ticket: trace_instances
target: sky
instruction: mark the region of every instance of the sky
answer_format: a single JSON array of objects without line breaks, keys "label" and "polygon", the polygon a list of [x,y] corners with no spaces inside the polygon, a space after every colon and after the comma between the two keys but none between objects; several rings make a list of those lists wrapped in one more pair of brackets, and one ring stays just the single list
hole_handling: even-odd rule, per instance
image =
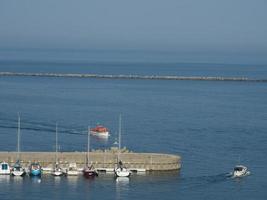
[{"label": "sky", "polygon": [[101,49],[110,50],[114,49],[125,50],[166,51],[172,51],[184,53],[220,54],[255,55],[267,63],[267,0],[161,0],[0,0],[0,49],[16,48],[21,49],[33,48],[40,49]]}]

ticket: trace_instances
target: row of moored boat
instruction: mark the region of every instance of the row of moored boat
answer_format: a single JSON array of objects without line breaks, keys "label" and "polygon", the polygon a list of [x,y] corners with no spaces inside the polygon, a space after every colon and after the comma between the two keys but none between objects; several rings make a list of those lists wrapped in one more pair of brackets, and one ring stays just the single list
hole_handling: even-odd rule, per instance
[{"label": "row of moored boat", "polygon": [[[17,161],[11,168],[7,162],[2,162],[0,168],[0,174],[10,174],[14,176],[23,176],[27,173],[32,176],[40,176],[42,173],[42,169],[39,163],[35,162],[31,163],[31,165],[26,169],[21,165],[20,156],[20,116],[18,116],[17,147]],[[89,177],[93,177],[98,176],[98,172],[94,168],[94,166],[90,164],[90,133],[94,132],[94,134],[99,134],[108,135],[108,129],[101,126],[99,126],[91,130],[88,126],[88,135],[87,148],[86,163],[82,171],[84,176]],[[71,164],[67,170],[64,170],[60,167],[58,157],[58,125],[56,123],[56,140],[55,161],[54,166],[51,172],[52,175],[57,176],[61,176],[65,174],[70,175],[78,175],[79,172],[75,163]],[[125,167],[120,159],[120,150],[121,144],[120,146],[121,138],[121,115],[119,121],[119,148],[117,156],[117,165],[114,169],[114,174],[119,177],[126,177],[130,176],[131,172]]]},{"label": "row of moored boat", "polygon": [[[43,170],[41,166],[38,162],[33,162],[28,168],[24,168],[21,164],[19,160],[11,167],[7,162],[4,162],[0,163],[0,175],[24,176],[27,174],[31,176],[41,176],[43,172]],[[51,175],[58,176],[68,175],[69,176],[76,176],[80,174],[82,171],[82,174],[86,177],[93,177],[98,176],[98,173],[96,169],[91,165],[86,164],[81,172],[77,167],[76,163],[70,163],[67,169],[65,169],[61,168],[59,164],[57,162],[56,164],[52,170],[50,171]],[[130,176],[130,172],[127,168],[123,166],[122,161],[118,161],[118,165],[114,170],[114,174],[117,176],[122,176],[126,177]]]}]

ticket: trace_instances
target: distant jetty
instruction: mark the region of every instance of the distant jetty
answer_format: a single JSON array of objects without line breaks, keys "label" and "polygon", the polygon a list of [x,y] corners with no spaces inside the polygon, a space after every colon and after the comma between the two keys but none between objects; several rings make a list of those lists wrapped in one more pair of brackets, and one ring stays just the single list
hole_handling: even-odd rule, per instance
[{"label": "distant jetty", "polygon": [[69,73],[38,73],[18,72],[0,72],[0,76],[14,76],[35,77],[52,77],[81,78],[85,78],[106,79],[133,79],[154,80],[187,80],[208,81],[242,81],[261,82],[267,82],[267,79],[252,79],[245,77],[227,77],[199,76],[175,76],[147,75],[113,75],[91,74]]}]

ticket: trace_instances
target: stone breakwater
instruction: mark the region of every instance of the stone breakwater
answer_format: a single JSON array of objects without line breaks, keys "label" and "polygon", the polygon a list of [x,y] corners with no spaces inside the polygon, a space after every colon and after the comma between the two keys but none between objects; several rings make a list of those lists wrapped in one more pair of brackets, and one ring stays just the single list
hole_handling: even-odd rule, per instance
[{"label": "stone breakwater", "polygon": [[[121,152],[120,157],[126,167],[130,169],[143,169],[147,171],[158,171],[177,170],[181,168],[181,157],[177,155],[166,154],[150,153],[143,153]],[[55,161],[55,152],[20,152],[20,159],[24,167],[29,166],[31,162],[39,162],[43,168],[50,168],[54,165]],[[90,152],[90,162],[98,169],[113,169],[117,162],[117,153],[113,151],[96,151],[94,152]],[[61,167],[66,168],[71,163],[75,162],[80,169],[85,165],[87,152],[58,152],[58,159]],[[0,162],[4,161],[12,165],[16,162],[17,158],[17,152],[0,152]]]},{"label": "stone breakwater", "polygon": [[87,78],[108,79],[135,79],[156,80],[196,80],[201,81],[199,80],[206,81],[244,81],[263,82],[267,82],[267,79],[252,79],[245,77],[221,77],[205,76],[207,77],[199,76],[170,76],[150,75],[111,75],[93,74],[89,74],[69,73],[41,73],[11,72],[0,72],[0,76],[10,76],[41,77],[56,77],[83,78]]}]

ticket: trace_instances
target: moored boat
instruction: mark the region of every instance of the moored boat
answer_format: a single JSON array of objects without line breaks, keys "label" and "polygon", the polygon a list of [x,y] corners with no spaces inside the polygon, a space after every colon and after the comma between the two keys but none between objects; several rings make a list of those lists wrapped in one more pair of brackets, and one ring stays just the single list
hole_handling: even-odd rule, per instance
[{"label": "moored boat", "polygon": [[123,164],[122,161],[119,161],[116,168],[114,170],[115,176],[120,177],[128,177],[132,174],[131,173]]},{"label": "moored boat", "polygon": [[62,169],[59,165],[58,158],[58,126],[56,123],[56,146],[55,155],[56,159],[54,167],[51,173],[52,175],[57,176],[62,176],[64,174]]},{"label": "moored boat", "polygon": [[83,173],[84,177],[89,178],[93,177],[98,176],[98,172],[96,171],[92,165],[90,166],[85,166],[83,170]]},{"label": "moored boat", "polygon": [[105,137],[109,136],[109,130],[105,127],[101,125],[97,125],[95,128],[91,128],[90,131],[91,134],[93,135]]},{"label": "moored boat", "polygon": [[31,163],[31,164],[29,168],[29,175],[32,176],[41,176],[41,166],[38,162],[35,162]]},{"label": "moored boat", "polygon": [[10,167],[8,163],[4,161],[0,163],[0,175],[9,175],[10,173]]},{"label": "moored boat", "polygon": [[14,176],[24,176],[26,173],[26,171],[22,166],[19,160],[14,164],[13,168],[12,166],[11,174]]},{"label": "moored boat", "polygon": [[55,165],[55,166],[52,171],[51,174],[55,176],[62,176],[64,173],[62,169],[58,164],[57,162]]},{"label": "moored boat", "polygon": [[120,159],[121,143],[121,114],[119,117],[119,144],[117,158],[117,165],[114,169],[114,172],[115,176],[120,177],[129,177],[131,174],[130,170],[129,170],[125,167]]},{"label": "moored boat", "polygon": [[91,130],[88,126],[88,134],[87,149],[86,160],[86,164],[84,168],[83,169],[83,175],[87,178],[98,176],[98,173],[94,168],[92,164],[90,166],[89,162],[90,158],[89,160],[90,156],[89,158],[90,154],[90,130]]},{"label": "moored boat", "polygon": [[20,116],[18,113],[18,123],[17,140],[17,160],[13,167],[12,166],[11,174],[14,176],[23,176],[27,173],[26,172],[25,168],[23,168],[20,162]]},{"label": "moored boat", "polygon": [[70,163],[66,172],[68,176],[77,176],[79,173],[76,163]]}]

